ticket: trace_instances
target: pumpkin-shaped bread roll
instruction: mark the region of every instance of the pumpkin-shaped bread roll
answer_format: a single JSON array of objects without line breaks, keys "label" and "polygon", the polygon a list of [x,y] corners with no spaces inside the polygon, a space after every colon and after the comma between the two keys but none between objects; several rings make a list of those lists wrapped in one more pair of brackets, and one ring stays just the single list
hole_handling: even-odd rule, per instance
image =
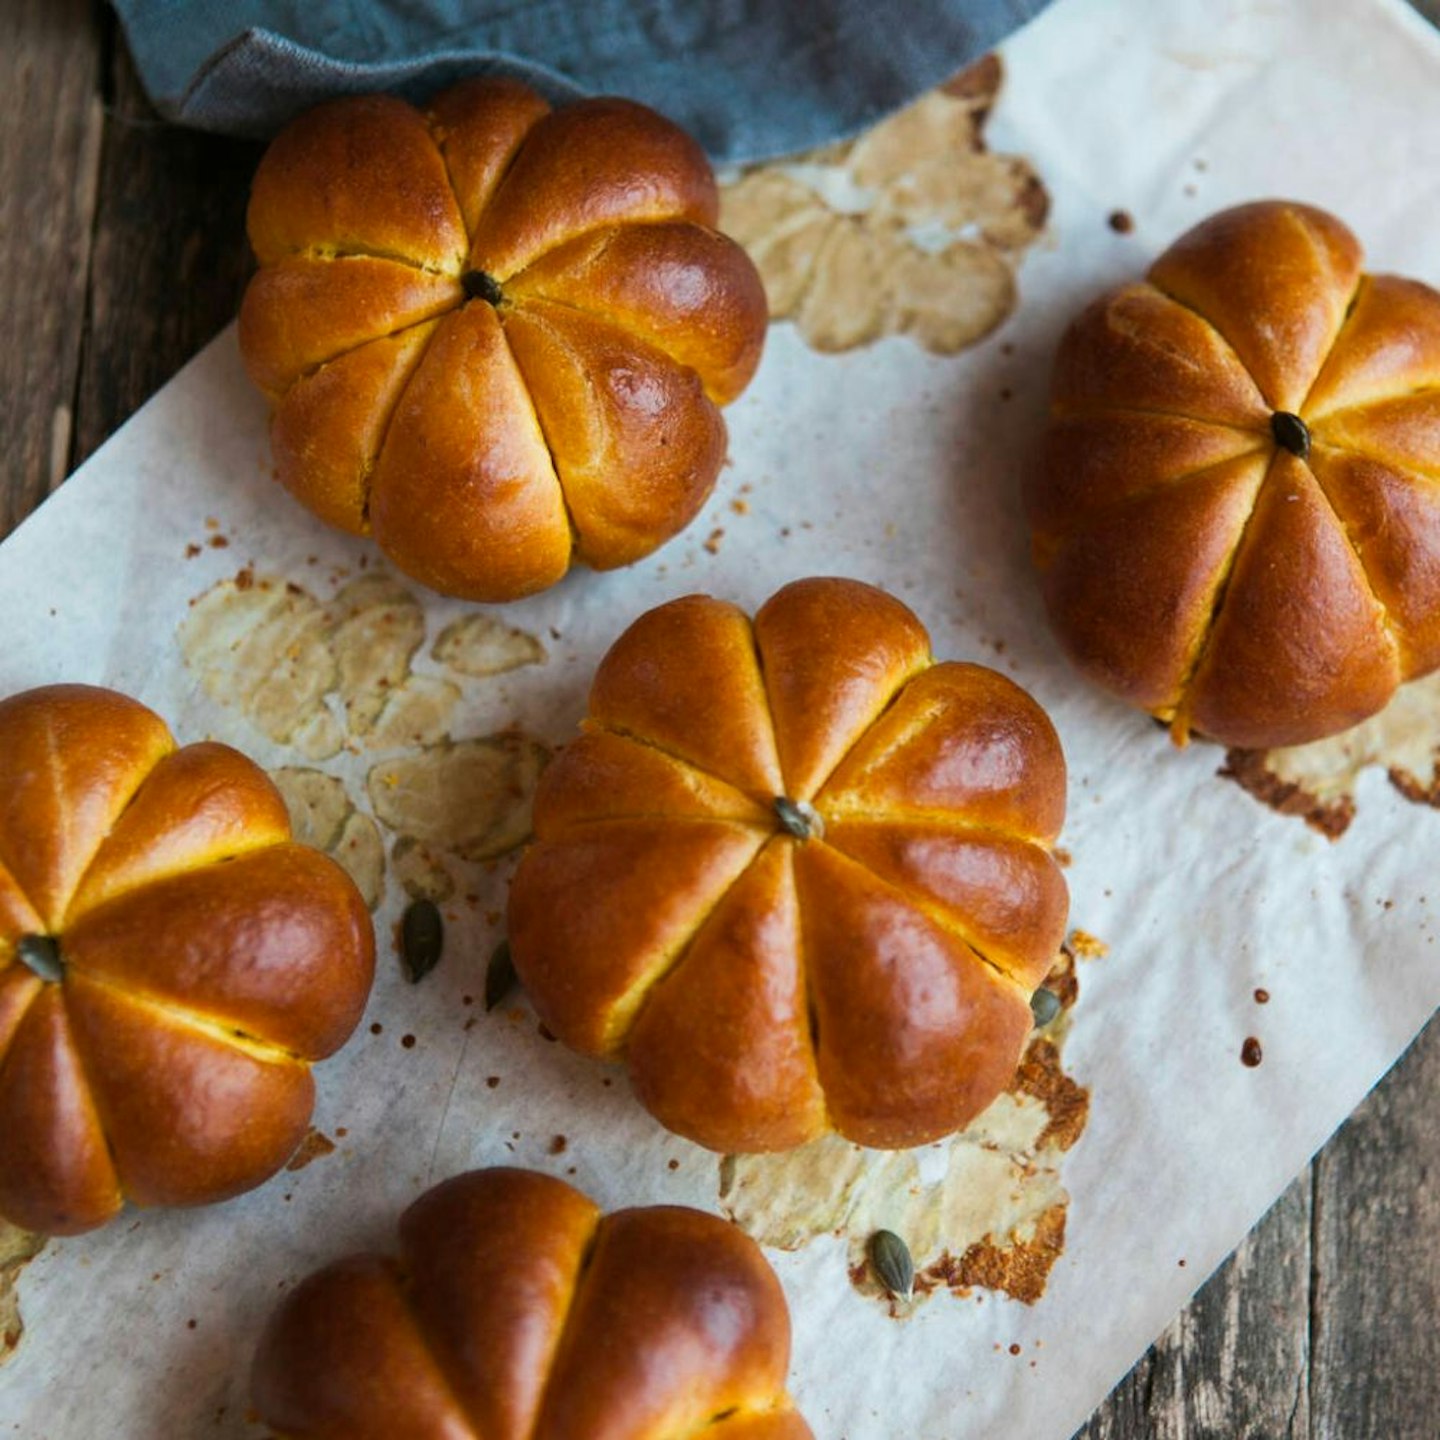
[{"label": "pumpkin-shaped bread roll", "polygon": [[259,1417],[280,1440],[800,1440],[812,1435],[784,1390],[791,1343],[788,1310],[779,1284],[756,1244],[735,1226],[700,1211],[671,1206],[621,1210],[608,1216],[564,1181],[516,1169],[493,1169],[456,1176],[421,1195],[400,1218],[398,1255],[353,1255],[312,1274],[285,1298],[263,1335],[253,1367],[253,1395]]},{"label": "pumpkin-shaped bread roll", "polygon": [[1440,293],[1417,281],[1365,272],[1359,242],[1334,216],[1297,203],[1262,202],[1219,213],[1183,236],[1153,264],[1146,279],[1104,295],[1074,320],[1058,351],[1044,457],[1026,486],[1034,550],[1052,623],[1069,656],[1089,677],[1166,722],[1179,743],[1195,732],[1237,747],[1293,746],[1343,730],[1384,707],[1400,683],[1440,667]]},{"label": "pumpkin-shaped bread roll", "polygon": [[113,691],[59,684],[0,701],[0,1217],[31,1231],[75,1234],[110,1221],[124,1205],[188,1205],[220,1200],[256,1186],[284,1164],[306,1132],[315,1097],[310,1065],[342,1046],[363,1012],[374,969],[373,929],[364,902],[347,874],[327,856],[293,841],[284,801],[262,770],[239,753],[216,742],[177,747],[164,723],[146,707]]},{"label": "pumpkin-shaped bread roll", "polygon": [[1013,682],[979,665],[934,662],[925,628],[903,604],[874,587],[843,579],[809,579],[784,587],[751,619],[735,606],[700,595],[677,600],[641,616],[600,663],[582,733],[546,771],[536,796],[534,845],[521,860],[509,897],[513,961],[542,1020],[558,1038],[588,1055],[626,1059],[639,1099],[669,1128],[717,1151],[782,1150],[835,1130],[861,1144],[898,1149],[958,1130],[1011,1081],[1033,1020],[1029,1004],[1063,939],[1068,891],[1051,850],[1065,814],[1065,770],[1058,738],[1043,710]]},{"label": "pumpkin-shaped bread roll", "polygon": [[536,93],[511,80],[471,79],[441,93],[424,112],[387,95],[333,100],[298,118],[273,141],[255,176],[247,223],[260,266],[241,307],[240,344],[249,373],[274,404],[272,442],[279,480],[324,521],[374,540],[399,569],[441,592],[483,601],[505,601],[554,585],[576,560],[606,570],[643,557],[688,524],[709,494],[725,455],[725,428],[718,409],[742,392],[757,365],[768,319],[762,283],[744,251],[715,230],[719,201],[711,169],[697,143],[654,111],[622,99],[588,99],[555,111]]}]

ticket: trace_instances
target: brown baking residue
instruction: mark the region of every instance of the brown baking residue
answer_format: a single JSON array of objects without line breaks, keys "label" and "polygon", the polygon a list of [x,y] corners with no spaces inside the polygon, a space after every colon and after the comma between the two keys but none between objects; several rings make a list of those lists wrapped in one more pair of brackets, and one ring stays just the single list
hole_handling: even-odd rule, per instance
[{"label": "brown baking residue", "polygon": [[336,1145],[326,1134],[312,1127],[307,1132],[290,1160],[284,1168],[288,1171],[293,1172],[302,1170],[318,1159],[334,1152]]},{"label": "brown baking residue", "polygon": [[[1057,1203],[1038,1218],[1031,1238],[999,1247],[987,1240],[971,1244],[957,1261],[947,1253],[924,1271],[926,1276],[944,1284],[954,1292],[984,1289],[1002,1293],[1025,1304],[1033,1304],[1043,1296],[1051,1269],[1063,1252],[1066,1232],[1067,1205]],[[1019,1353],[1018,1347],[1011,1346],[1011,1354]]]},{"label": "brown baking residue", "polygon": [[1110,951],[1107,943],[1081,929],[1077,928],[1071,931],[1067,943],[1068,948],[1078,957],[1086,959],[1104,958]]},{"label": "brown baking residue", "polygon": [[25,1266],[41,1252],[48,1240],[42,1235],[25,1231],[0,1219],[0,1366],[6,1364],[18,1347],[23,1337],[24,1327],[19,1308],[18,1283]]},{"label": "brown baking residue", "polygon": [[566,1136],[562,1135],[557,1135],[552,1138],[548,1148],[548,1153],[552,1155],[558,1155],[564,1153],[568,1147],[568,1141]]},{"label": "brown baking residue", "polygon": [[1135,228],[1135,222],[1132,215],[1127,211],[1120,208],[1111,212],[1107,218],[1107,224],[1117,234],[1131,234]]},{"label": "brown baking residue", "polygon": [[1257,1067],[1262,1063],[1263,1055],[1261,1043],[1258,1038],[1252,1036],[1246,1038],[1241,1048],[1240,1055],[1241,1060],[1244,1065],[1251,1068]]},{"label": "brown baking residue", "polygon": [[1257,988],[1254,992],[1253,997],[1256,1003],[1261,1005],[1269,1003],[1270,998],[1270,993],[1265,988]]},{"label": "brown baking residue", "polygon": [[[1076,972],[1076,954],[1068,939],[1062,946],[1044,982],[1043,988],[1050,990],[1060,1002],[1062,1014],[1072,1006],[1078,997],[1078,976]],[[1048,1030],[1055,1029],[1053,1021]]]},{"label": "brown baking residue", "polygon": [[[1074,949],[1066,945],[1044,983],[1062,1001],[1058,1015],[1032,1037],[1011,1088],[958,1135],[908,1151],[868,1151],[833,1134],[781,1155],[726,1155],[719,1165],[719,1200],[722,1209],[761,1243],[785,1250],[799,1250],[819,1235],[836,1234],[847,1241],[846,1269],[856,1289],[902,1319],[942,1288],[962,1298],[978,1290],[996,1291],[1030,1305],[1043,1294],[1049,1272],[1063,1250],[1069,1198],[1060,1180],[1060,1158],[1081,1138],[1089,1113],[1089,1093],[1062,1070],[1061,1053],[1078,990]],[[891,1229],[907,1243],[916,1265],[915,1294],[910,1300],[897,1300],[878,1282],[866,1257],[866,1242],[879,1229]]]},{"label": "brown baking residue", "polygon": [[1038,1037],[1031,1041],[1022,1060],[1012,1087],[1014,1093],[1032,1096],[1044,1106],[1050,1117],[1035,1143],[1037,1148],[1051,1146],[1062,1151],[1070,1149],[1080,1137],[1088,1121],[1090,1099],[1088,1091],[1061,1070],[1059,1047],[1049,1039]]},{"label": "brown baking residue", "polygon": [[1383,711],[1344,733],[1308,745],[1256,751],[1229,749],[1218,775],[1231,780],[1279,814],[1297,817],[1329,839],[1339,839],[1353,821],[1356,811],[1355,790],[1359,775],[1368,768],[1383,768],[1394,790],[1411,802],[1440,809],[1440,678],[1440,672],[1402,686]]},{"label": "brown baking residue", "polygon": [[722,190],[721,228],[745,245],[763,278],[773,320],[791,320],[808,345],[822,352],[845,351],[891,335],[907,335],[932,353],[955,354],[989,333],[1010,314],[1016,303],[1015,272],[1024,253],[1044,227],[1050,205],[1046,189],[1026,159],[989,152],[983,131],[1004,77],[1000,60],[992,54],[854,140],[752,168]]}]

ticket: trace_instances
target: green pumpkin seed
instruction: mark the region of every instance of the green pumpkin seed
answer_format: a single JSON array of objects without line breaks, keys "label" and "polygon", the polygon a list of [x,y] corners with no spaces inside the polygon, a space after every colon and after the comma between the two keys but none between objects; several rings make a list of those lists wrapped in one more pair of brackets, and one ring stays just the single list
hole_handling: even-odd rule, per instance
[{"label": "green pumpkin seed", "polygon": [[823,836],[824,827],[822,818],[812,805],[804,801],[794,801],[784,796],[777,796],[773,803],[774,810],[784,828],[792,835],[801,840]]},{"label": "green pumpkin seed", "polygon": [[509,941],[502,941],[493,952],[487,969],[484,1000],[487,1012],[493,1010],[505,1000],[518,984],[518,977],[513,963]]},{"label": "green pumpkin seed", "polygon": [[54,937],[36,934],[22,936],[16,946],[17,957],[40,979],[49,983],[58,983],[64,979],[64,963],[61,957],[58,941]]},{"label": "green pumpkin seed", "polygon": [[1061,1004],[1059,997],[1052,990],[1041,988],[1036,990],[1030,1002],[1036,1028],[1042,1028],[1051,1023],[1060,1012]]},{"label": "green pumpkin seed", "polygon": [[438,907],[433,901],[423,898],[412,902],[404,912],[401,928],[401,956],[406,975],[412,984],[421,981],[440,962],[444,941],[443,920]]},{"label": "green pumpkin seed", "polygon": [[1309,429],[1301,417],[1291,412],[1277,411],[1271,415],[1271,428],[1273,437],[1278,445],[1301,459],[1307,458],[1310,452],[1312,439]]},{"label": "green pumpkin seed", "polygon": [[872,1234],[868,1243],[868,1254],[871,1265],[879,1279],[892,1296],[907,1301],[913,1293],[914,1265],[910,1251],[903,1240],[892,1231],[881,1229]]}]

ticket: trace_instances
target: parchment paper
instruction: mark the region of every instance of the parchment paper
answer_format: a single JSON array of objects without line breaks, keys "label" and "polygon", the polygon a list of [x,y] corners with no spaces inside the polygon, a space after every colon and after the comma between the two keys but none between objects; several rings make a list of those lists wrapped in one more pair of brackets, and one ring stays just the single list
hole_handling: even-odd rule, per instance
[{"label": "parchment paper", "polygon": [[[514,724],[556,743],[574,730],[593,663],[624,626],[652,603],[701,589],[753,606],[787,579],[816,572],[854,575],[884,585],[914,605],[941,654],[997,662],[1051,709],[1069,754],[1073,921],[1111,942],[1110,956],[1087,963],[1065,1063],[1094,1093],[1090,1129],[1063,1165],[1071,1204],[1068,1248],[1036,1306],[938,1296],[902,1324],[850,1287],[838,1240],[775,1256],[795,1317],[794,1390],[821,1437],[1067,1437],[1405,1047],[1440,999],[1434,860],[1440,817],[1366,774],[1355,824],[1333,845],[1215,776],[1222,755],[1204,744],[1177,754],[1159,729],[1076,679],[1048,636],[1027,562],[1016,477],[1038,436],[1051,347],[1069,315],[1103,286],[1137,273],[1175,234],[1214,209],[1249,198],[1283,194],[1334,208],[1357,229],[1375,266],[1440,282],[1440,42],[1409,10],[1380,0],[1281,0],[1202,7],[1179,0],[1064,0],[1005,49],[1008,80],[990,141],[1031,160],[1053,195],[1050,236],[1020,268],[1020,308],[1000,333],[962,356],[939,360],[901,337],[833,357],[809,351],[789,326],[775,326],[757,384],[730,412],[732,461],[705,516],[663,552],[623,574],[581,574],[503,616],[544,639],[550,660],[465,688],[451,731],[480,736]],[[419,986],[405,982],[388,941],[402,898],[394,883],[378,915],[381,977],[356,1040],[319,1074],[318,1124],[338,1149],[234,1203],[204,1211],[128,1215],[104,1232],[47,1247],[20,1285],[28,1335],[0,1379],[0,1423],[26,1440],[249,1434],[245,1377],[258,1325],[285,1285],[346,1249],[387,1242],[396,1213],[428,1183],[475,1164],[520,1162],[571,1176],[604,1205],[675,1201],[716,1208],[716,1159],[660,1131],[632,1100],[622,1074],[574,1057],[502,1011],[486,1016],[476,1002],[504,891],[505,867],[478,878],[439,969]],[[246,564],[326,594],[370,552],[311,521],[270,482],[262,404],[245,381],[227,331],[0,548],[0,694],[64,678],[112,684],[157,707],[185,740],[215,734],[274,767],[305,762],[204,693],[176,646],[192,598]],[[375,755],[360,747],[317,763],[361,797]],[[428,643],[466,608],[437,600],[427,605]],[[1265,1050],[1259,1069],[1240,1064],[1241,1041],[1255,1034]],[[1124,236],[1105,223],[1121,207],[1137,222]]]}]

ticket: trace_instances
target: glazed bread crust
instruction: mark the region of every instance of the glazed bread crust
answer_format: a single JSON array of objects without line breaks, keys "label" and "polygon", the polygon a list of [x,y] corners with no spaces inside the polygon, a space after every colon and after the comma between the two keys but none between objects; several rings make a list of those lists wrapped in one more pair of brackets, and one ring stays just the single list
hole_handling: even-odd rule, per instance
[{"label": "glazed bread crust", "polygon": [[598,668],[582,733],[545,772],[536,797],[534,846],[524,855],[509,892],[509,933],[515,965],[544,1024],[580,1052],[627,1060],[638,1098],[669,1128],[717,1151],[785,1150],[835,1129],[860,1144],[897,1149],[958,1130],[1010,1082],[1032,1023],[1029,998],[1046,974],[1065,931],[1068,891],[1051,849],[1064,818],[1065,768],[1058,740],[1046,714],[1010,680],[976,665],[933,662],[927,634],[910,610],[880,590],[851,580],[812,579],[784,587],[754,617],[705,595],[682,598],[643,615],[620,637]]},{"label": "glazed bread crust", "polygon": [[609,1440],[808,1440],[812,1434],[784,1391],[791,1333],[784,1295],[758,1247],[736,1227],[701,1212],[675,1207],[632,1208],[604,1216],[585,1196],[559,1180],[523,1170],[494,1169],[457,1176],[422,1195],[401,1217],[398,1260],[369,1254],[342,1260],[309,1277],[287,1297],[264,1332],[253,1367],[253,1395],[261,1419],[282,1440]]},{"label": "glazed bread crust", "polygon": [[373,931],[364,903],[346,873],[326,856],[293,842],[284,803],[266,775],[237,751],[208,741],[178,749],[161,719],[137,702],[104,689],[61,684],[0,701],[0,1137],[0,1216],[21,1227],[53,1234],[86,1231],[113,1218],[127,1199],[141,1205],[187,1205],[224,1199],[256,1186],[284,1163],[304,1134],[314,1102],[310,1063],[330,1055],[346,1041],[363,1011],[373,973]]},{"label": "glazed bread crust", "polygon": [[761,281],[741,248],[716,231],[717,189],[702,150],[678,128],[646,108],[620,99],[590,99],[553,112],[540,96],[511,80],[469,80],[441,93],[424,113],[390,96],[333,100],[298,118],[272,143],[255,176],[247,222],[260,267],[241,305],[240,346],[251,377],[273,402],[272,445],[280,481],[327,523],[373,538],[402,570],[441,592],[484,601],[510,600],[554,584],[577,558],[598,570],[624,565],[650,552],[689,523],[710,492],[724,457],[725,429],[718,410],[745,389],[758,363],[768,315]]},{"label": "glazed bread crust", "polygon": [[1337,219],[1300,203],[1261,202],[1220,213],[1188,233],[1154,263],[1145,282],[1122,287],[1089,306],[1071,325],[1057,354],[1044,455],[1025,487],[1035,556],[1052,625],[1071,659],[1091,678],[1168,723],[1178,743],[1194,732],[1247,749],[1298,744],[1346,729],[1385,706],[1398,684],[1440,666],[1440,296],[1415,281],[1364,273],[1360,245]]}]

